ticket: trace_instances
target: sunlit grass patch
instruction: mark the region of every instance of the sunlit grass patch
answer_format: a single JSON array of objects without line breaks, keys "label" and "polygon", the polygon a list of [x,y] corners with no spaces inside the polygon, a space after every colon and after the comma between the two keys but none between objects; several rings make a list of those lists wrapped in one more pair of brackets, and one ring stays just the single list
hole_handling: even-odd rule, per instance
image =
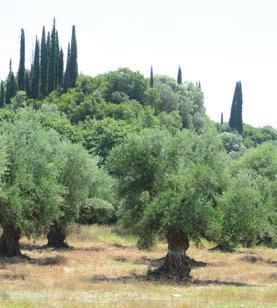
[{"label": "sunlit grass patch", "polygon": [[112,227],[100,226],[101,225],[86,226],[82,226],[76,225],[71,227],[68,237],[68,241],[74,243],[78,242],[101,243],[111,244],[118,245],[136,245],[136,237],[131,235],[120,235],[114,231]]}]

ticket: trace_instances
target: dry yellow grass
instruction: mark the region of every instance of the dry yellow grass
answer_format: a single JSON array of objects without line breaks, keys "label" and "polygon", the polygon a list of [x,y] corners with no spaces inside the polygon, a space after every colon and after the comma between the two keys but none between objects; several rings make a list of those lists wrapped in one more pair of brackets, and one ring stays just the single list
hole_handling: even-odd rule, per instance
[{"label": "dry yellow grass", "polygon": [[86,227],[73,227],[67,242],[75,249],[64,251],[40,248],[46,243],[43,239],[33,242],[26,239],[22,239],[23,251],[30,259],[0,259],[0,307],[152,307],[277,307],[277,250],[265,248],[245,249],[239,249],[234,253],[211,252],[204,248],[191,247],[188,252],[192,258],[206,262],[207,266],[192,269],[192,275],[195,280],[191,284],[183,285],[152,282],[146,280],[145,275],[151,261],[160,258],[165,255],[166,247],[164,243],[159,243],[151,252],[139,251],[135,246],[136,240],[133,236],[120,236],[112,232],[112,228],[96,226]]}]

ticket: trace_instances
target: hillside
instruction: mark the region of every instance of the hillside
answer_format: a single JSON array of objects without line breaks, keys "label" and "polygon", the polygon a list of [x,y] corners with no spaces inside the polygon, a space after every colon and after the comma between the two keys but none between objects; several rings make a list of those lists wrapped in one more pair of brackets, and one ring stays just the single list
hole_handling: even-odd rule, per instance
[{"label": "hillside", "polygon": [[276,301],[277,191],[277,130],[269,126],[255,128],[242,121],[247,110],[244,106],[242,82],[237,80],[230,108],[229,122],[222,113],[220,123],[216,123],[207,116],[201,82],[186,81],[180,66],[175,79],[165,75],[157,75],[151,65],[149,78],[128,68],[121,68],[92,77],[79,74],[76,31],[74,25],[65,61],[54,19],[52,30],[48,32],[43,28],[41,39],[36,38],[31,68],[25,68],[25,31],[21,31],[19,69],[15,75],[11,61],[9,74],[0,87],[0,298],[0,306],[54,306],[59,302],[65,307],[102,305],[137,306],[145,305],[192,307],[235,307],[239,305],[272,307]]}]

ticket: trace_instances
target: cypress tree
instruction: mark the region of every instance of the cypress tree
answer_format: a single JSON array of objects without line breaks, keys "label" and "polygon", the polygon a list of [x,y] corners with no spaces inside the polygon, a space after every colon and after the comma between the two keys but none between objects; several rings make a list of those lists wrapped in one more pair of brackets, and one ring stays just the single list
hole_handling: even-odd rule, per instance
[{"label": "cypress tree", "polygon": [[64,56],[62,48],[59,53],[58,66],[58,75],[57,73],[58,79],[58,87],[62,87],[63,86],[63,82],[64,66]]},{"label": "cypress tree", "polygon": [[18,89],[20,90],[24,90],[25,86],[25,80],[24,82],[25,74],[25,38],[24,29],[21,29],[20,49],[20,59],[19,63],[18,76],[17,75],[18,81]]},{"label": "cypress tree", "polygon": [[47,37],[46,45],[47,49],[47,89],[46,94],[49,94],[49,74],[50,58],[50,51],[51,41],[51,37],[50,32],[48,32]]},{"label": "cypress tree", "polygon": [[237,82],[236,84],[234,93],[233,98],[231,109],[229,123],[230,128],[235,129],[236,129],[236,117],[237,101],[238,84]]},{"label": "cypress tree", "polygon": [[72,32],[70,48],[69,67],[69,87],[75,87],[78,75],[78,71],[77,54],[77,46],[76,35],[75,26],[72,27]]},{"label": "cypress tree", "polygon": [[50,52],[51,39],[51,35],[49,31],[48,31],[47,35],[47,39],[46,43],[47,49],[48,60],[49,60]]},{"label": "cypress tree", "polygon": [[49,66],[48,75],[48,93],[56,89],[56,81],[57,79],[56,74],[57,70],[57,66],[56,59],[57,61],[56,54],[56,31],[55,20],[54,18],[53,26],[51,34],[49,50]]},{"label": "cypress tree", "polygon": [[154,86],[154,79],[153,72],[153,68],[151,65],[150,76],[150,87],[153,88]]},{"label": "cypress tree", "polygon": [[45,97],[47,93],[47,89],[48,69],[48,57],[47,44],[46,40],[45,27],[43,27],[41,41],[41,49],[40,70],[40,93],[42,97]]},{"label": "cypress tree", "polygon": [[58,77],[59,71],[59,55],[60,51],[59,44],[59,38],[57,30],[56,32],[55,49],[55,66],[56,64],[55,70],[56,74],[55,72],[55,88],[56,90],[59,84],[59,75]]},{"label": "cypress tree", "polygon": [[201,89],[201,84],[199,80],[198,84],[198,88]]},{"label": "cypress tree", "polygon": [[40,51],[39,42],[37,38],[36,37],[35,52],[32,68],[31,73],[31,95],[29,95],[33,98],[39,98],[40,80]]},{"label": "cypress tree", "polygon": [[1,81],[0,92],[0,107],[3,107],[5,104],[5,89],[3,80]]},{"label": "cypress tree", "polygon": [[30,82],[30,73],[27,69],[25,72],[25,90],[28,97],[31,97],[31,93]]},{"label": "cypress tree", "polygon": [[69,78],[70,62],[70,52],[71,54],[70,44],[68,44],[67,55],[67,59],[66,68],[64,76],[64,90],[66,91],[69,87],[70,82]]},{"label": "cypress tree", "polygon": [[177,77],[177,82],[178,84],[182,84],[182,71],[180,66],[179,65]]},{"label": "cypress tree", "polygon": [[242,107],[243,103],[242,92],[242,88],[240,80],[239,82],[236,82],[235,92],[234,93],[229,122],[230,129],[231,128],[238,131],[241,135],[243,130],[242,113]]},{"label": "cypress tree", "polygon": [[242,134],[243,130],[242,112],[243,99],[242,96],[242,88],[241,81],[239,81],[238,84],[237,102],[236,119],[236,128],[239,133]]},{"label": "cypress tree", "polygon": [[11,99],[11,98],[15,96],[17,91],[17,85],[16,80],[14,74],[12,70],[12,62],[10,59],[9,69],[9,73],[7,78],[6,89],[6,95],[5,102],[6,104],[10,103]]},{"label": "cypress tree", "polygon": [[78,56],[77,51],[77,42],[76,37],[75,24],[72,28],[72,32],[71,47],[71,57],[72,75],[72,86],[75,86],[76,84],[77,79],[78,75],[78,65],[77,60]]},{"label": "cypress tree", "polygon": [[223,113],[224,112],[221,112],[221,121],[220,122],[222,126],[224,122]]}]

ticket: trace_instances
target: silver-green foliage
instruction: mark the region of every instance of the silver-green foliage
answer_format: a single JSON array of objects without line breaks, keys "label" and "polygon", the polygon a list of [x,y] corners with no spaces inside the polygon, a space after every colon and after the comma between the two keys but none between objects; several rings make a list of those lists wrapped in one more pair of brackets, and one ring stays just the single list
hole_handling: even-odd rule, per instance
[{"label": "silver-green foliage", "polygon": [[222,143],[216,138],[214,133],[210,132],[200,135],[188,131],[173,135],[165,130],[145,130],[138,134],[130,136],[119,146],[113,149],[108,161],[111,172],[120,180],[118,190],[120,195],[124,200],[121,217],[125,225],[136,231],[140,237],[140,246],[147,247],[151,245],[155,234],[161,234],[165,235],[172,229],[185,234],[190,238],[197,239],[204,235],[213,219],[216,196],[221,192],[225,184],[224,168],[226,161]]},{"label": "silver-green foliage", "polygon": [[43,227],[60,214],[59,206],[62,201],[61,195],[63,188],[59,180],[59,166],[63,163],[59,148],[60,142],[60,136],[53,130],[43,128],[40,124],[35,113],[26,111],[21,114],[20,118],[12,122],[8,121],[1,123],[0,130],[1,143],[3,144],[6,156],[5,171],[2,177],[2,192],[0,202],[0,221],[1,225],[12,225],[30,235],[42,231]]},{"label": "silver-green foliage", "polygon": [[40,233],[54,221],[62,221],[64,226],[75,220],[78,215],[80,207],[91,197],[91,190],[100,177],[96,159],[92,158],[89,154],[81,145],[73,144],[49,126],[44,124],[47,113],[39,112],[29,109],[17,111],[17,116],[10,120],[2,121],[0,127],[1,159],[0,174],[1,178],[0,211],[0,225],[10,225],[28,235],[35,235]]}]

